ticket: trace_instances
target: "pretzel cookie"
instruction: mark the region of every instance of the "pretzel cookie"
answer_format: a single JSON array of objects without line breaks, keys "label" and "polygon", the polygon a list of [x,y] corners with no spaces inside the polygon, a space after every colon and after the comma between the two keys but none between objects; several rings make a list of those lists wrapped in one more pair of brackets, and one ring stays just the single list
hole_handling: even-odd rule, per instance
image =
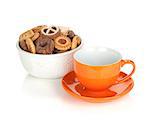
[{"label": "pretzel cookie", "polygon": [[41,31],[42,34],[45,35],[49,36],[49,38],[54,39],[59,36],[61,32],[60,31],[59,27],[55,26],[50,26],[48,27],[44,27]]},{"label": "pretzel cookie", "polygon": [[20,41],[23,40],[30,38],[34,36],[34,32],[31,30],[29,30],[25,32],[20,35],[19,39]]},{"label": "pretzel cookie", "polygon": [[75,36],[74,38],[73,36],[72,42],[71,49],[75,49],[81,42],[81,40],[79,36]]},{"label": "pretzel cookie", "polygon": [[29,51],[34,54],[36,53],[35,46],[33,42],[30,38],[28,38],[24,41],[26,41],[26,44]]},{"label": "pretzel cookie", "polygon": [[71,41],[68,37],[64,36],[60,36],[58,37],[54,40],[55,44],[55,47],[56,49],[64,51],[70,49],[71,45]]}]

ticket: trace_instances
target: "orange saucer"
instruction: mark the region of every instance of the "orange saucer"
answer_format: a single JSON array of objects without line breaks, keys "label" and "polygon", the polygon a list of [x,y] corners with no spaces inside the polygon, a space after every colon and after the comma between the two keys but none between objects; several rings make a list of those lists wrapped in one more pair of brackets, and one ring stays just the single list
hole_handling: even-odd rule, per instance
[{"label": "orange saucer", "polygon": [[[119,98],[125,95],[129,92],[130,92],[134,85],[133,79],[131,78],[127,80],[129,81],[126,81],[126,82],[114,85],[109,88],[102,91],[92,91],[88,89],[87,89],[82,85],[80,83],[77,79],[75,74],[73,71],[64,76],[64,78],[62,80],[62,85],[63,87],[66,91],[67,92],[71,95],[77,98],[78,98],[91,102],[104,102],[111,101],[115,99]],[[118,80],[123,77],[126,76],[126,73],[122,72],[120,72],[120,74],[118,78]]]}]

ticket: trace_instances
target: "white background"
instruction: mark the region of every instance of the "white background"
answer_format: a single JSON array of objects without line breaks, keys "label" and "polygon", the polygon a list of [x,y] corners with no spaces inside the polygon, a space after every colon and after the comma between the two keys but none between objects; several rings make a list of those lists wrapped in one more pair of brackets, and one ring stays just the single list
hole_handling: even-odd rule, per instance
[{"label": "white background", "polygon": [[[96,0],[40,0],[42,1],[34,0],[0,0],[0,54],[1,52],[0,62],[0,120],[36,120],[69,119],[74,120],[83,119],[92,120],[96,119],[101,120],[115,120],[119,119],[123,120],[132,119],[150,119],[149,113],[150,101],[150,77],[149,79],[150,71],[149,69],[150,65],[150,43],[149,45],[150,37],[150,0],[102,0],[104,1]],[[135,62],[137,67],[134,75],[133,76],[135,83],[134,89],[129,94],[122,98],[108,103],[90,103],[74,98],[66,93],[61,86],[61,80],[48,80],[32,78],[27,73],[22,66],[17,52],[16,45],[19,34],[25,30],[40,24],[50,24],[68,26],[77,31],[85,42],[85,46],[92,45],[106,46],[118,50],[124,57],[124,59],[131,59]],[[128,72],[130,67],[126,66],[124,69]]]}]

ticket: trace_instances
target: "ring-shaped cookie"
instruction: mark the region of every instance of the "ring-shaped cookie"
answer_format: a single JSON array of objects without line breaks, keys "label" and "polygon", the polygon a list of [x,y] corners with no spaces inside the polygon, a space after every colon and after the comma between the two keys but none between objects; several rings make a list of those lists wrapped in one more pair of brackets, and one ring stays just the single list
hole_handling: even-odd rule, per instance
[{"label": "ring-shaped cookie", "polygon": [[55,43],[55,47],[56,49],[64,51],[70,49],[71,47],[71,42],[70,38],[69,38],[65,36],[61,36],[57,37],[54,41]]}]

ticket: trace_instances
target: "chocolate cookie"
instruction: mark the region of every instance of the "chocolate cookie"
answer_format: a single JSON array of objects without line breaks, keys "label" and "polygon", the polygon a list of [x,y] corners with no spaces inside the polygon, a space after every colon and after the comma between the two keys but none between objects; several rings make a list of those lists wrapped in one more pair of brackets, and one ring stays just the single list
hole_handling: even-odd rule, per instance
[{"label": "chocolate cookie", "polygon": [[51,40],[48,36],[42,35],[35,41],[36,51],[36,53],[41,54],[52,54],[54,50],[54,43],[52,39]]},{"label": "chocolate cookie", "polygon": [[67,37],[69,37],[70,39],[74,39],[73,38],[75,35],[73,31],[71,30],[69,30],[68,33]]}]

